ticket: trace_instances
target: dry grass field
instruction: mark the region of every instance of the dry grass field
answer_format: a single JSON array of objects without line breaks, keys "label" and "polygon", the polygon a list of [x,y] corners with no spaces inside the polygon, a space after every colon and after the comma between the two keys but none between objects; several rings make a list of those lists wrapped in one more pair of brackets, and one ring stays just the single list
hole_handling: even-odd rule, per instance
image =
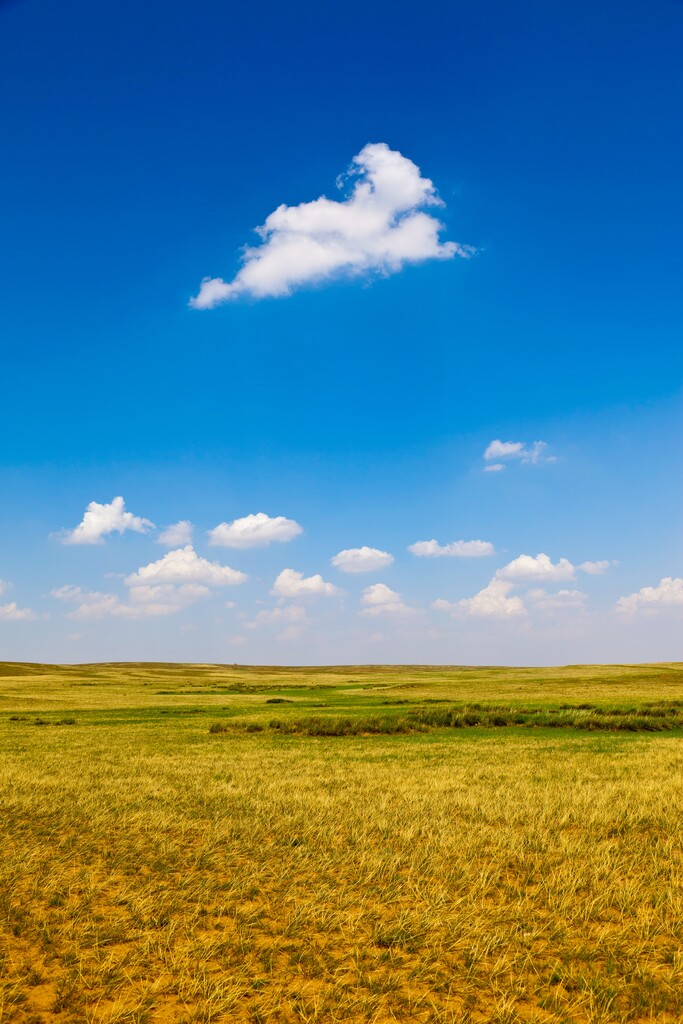
[{"label": "dry grass field", "polygon": [[413,668],[256,669],[233,666],[107,665],[67,667],[0,664],[0,1023],[5,1024],[182,1024],[192,1022],[420,1022],[573,1023],[683,1021],[683,665],[576,667],[546,670]]}]

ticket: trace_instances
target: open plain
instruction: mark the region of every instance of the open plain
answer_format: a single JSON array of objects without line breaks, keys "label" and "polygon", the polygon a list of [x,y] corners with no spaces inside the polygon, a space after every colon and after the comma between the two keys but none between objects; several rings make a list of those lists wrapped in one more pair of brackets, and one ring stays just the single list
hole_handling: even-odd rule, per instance
[{"label": "open plain", "polygon": [[547,669],[405,667],[267,668],[208,665],[134,664],[51,666],[0,664],[0,1023],[5,1024],[172,1024],[208,1022],[462,1022],[599,1024],[683,1020],[683,666],[675,664]]}]

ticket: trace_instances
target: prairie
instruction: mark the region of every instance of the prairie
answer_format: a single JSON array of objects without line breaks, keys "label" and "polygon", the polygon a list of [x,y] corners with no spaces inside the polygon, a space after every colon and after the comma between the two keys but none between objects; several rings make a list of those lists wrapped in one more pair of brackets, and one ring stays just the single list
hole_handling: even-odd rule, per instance
[{"label": "prairie", "polygon": [[0,1021],[21,1024],[189,1024],[193,1022],[498,1022],[676,1022],[683,1018],[683,665],[575,666],[559,669],[411,667],[255,668],[235,666],[144,664],[49,666],[0,663]]}]

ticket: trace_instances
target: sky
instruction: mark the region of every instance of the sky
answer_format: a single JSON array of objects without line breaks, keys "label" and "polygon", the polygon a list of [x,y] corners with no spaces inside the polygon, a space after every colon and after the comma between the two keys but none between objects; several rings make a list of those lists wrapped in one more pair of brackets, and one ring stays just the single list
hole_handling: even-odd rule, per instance
[{"label": "sky", "polygon": [[682,467],[683,1],[436,0],[420,18],[412,2],[251,5],[4,0],[0,22],[0,660],[67,662],[146,660],[276,664],[376,663],[547,664],[683,660]]}]

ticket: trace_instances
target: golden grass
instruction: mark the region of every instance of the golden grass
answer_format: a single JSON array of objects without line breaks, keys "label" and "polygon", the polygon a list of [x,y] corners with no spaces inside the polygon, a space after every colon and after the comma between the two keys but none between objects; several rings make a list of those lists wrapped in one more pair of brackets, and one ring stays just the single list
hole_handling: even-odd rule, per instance
[{"label": "golden grass", "polygon": [[[0,716],[0,813],[3,841],[0,863],[0,1021],[21,1024],[243,1022],[564,1022],[680,1021],[683,1017],[683,752],[680,734],[623,734],[477,729],[400,736],[338,737],[207,732],[216,705],[251,715],[283,683],[281,671],[160,669],[157,678],[151,667],[97,667],[103,688],[80,687],[90,712],[72,694],[75,670],[0,676],[2,694],[14,693]],[[634,701],[681,698],[670,678],[681,666],[606,670],[591,694]],[[184,693],[157,695],[155,709],[146,689],[190,689],[189,681],[233,671],[256,688],[251,694],[206,695],[190,714]],[[511,699],[504,689],[525,686],[519,700],[547,698],[546,670],[528,675],[483,670],[476,698]],[[340,670],[337,686],[356,678],[408,692],[425,691],[430,670]],[[572,699],[593,670],[577,669],[550,682],[553,700]],[[453,699],[471,699],[462,688],[476,689],[474,669],[448,686],[445,670],[436,670],[435,689]],[[26,707],[56,723],[71,708],[76,726],[36,729]],[[297,670],[298,686],[319,685],[333,670]]]},{"label": "golden grass", "polygon": [[586,665],[546,668],[409,666],[258,667],[233,665],[190,665],[147,663],[122,663],[64,666],[0,663],[0,710],[33,711],[188,707],[245,707],[250,703],[259,703],[261,694],[284,689],[302,693],[334,690],[337,694],[436,698],[466,701],[553,701],[564,699],[573,701],[676,699],[683,696],[683,664],[595,666]]}]

